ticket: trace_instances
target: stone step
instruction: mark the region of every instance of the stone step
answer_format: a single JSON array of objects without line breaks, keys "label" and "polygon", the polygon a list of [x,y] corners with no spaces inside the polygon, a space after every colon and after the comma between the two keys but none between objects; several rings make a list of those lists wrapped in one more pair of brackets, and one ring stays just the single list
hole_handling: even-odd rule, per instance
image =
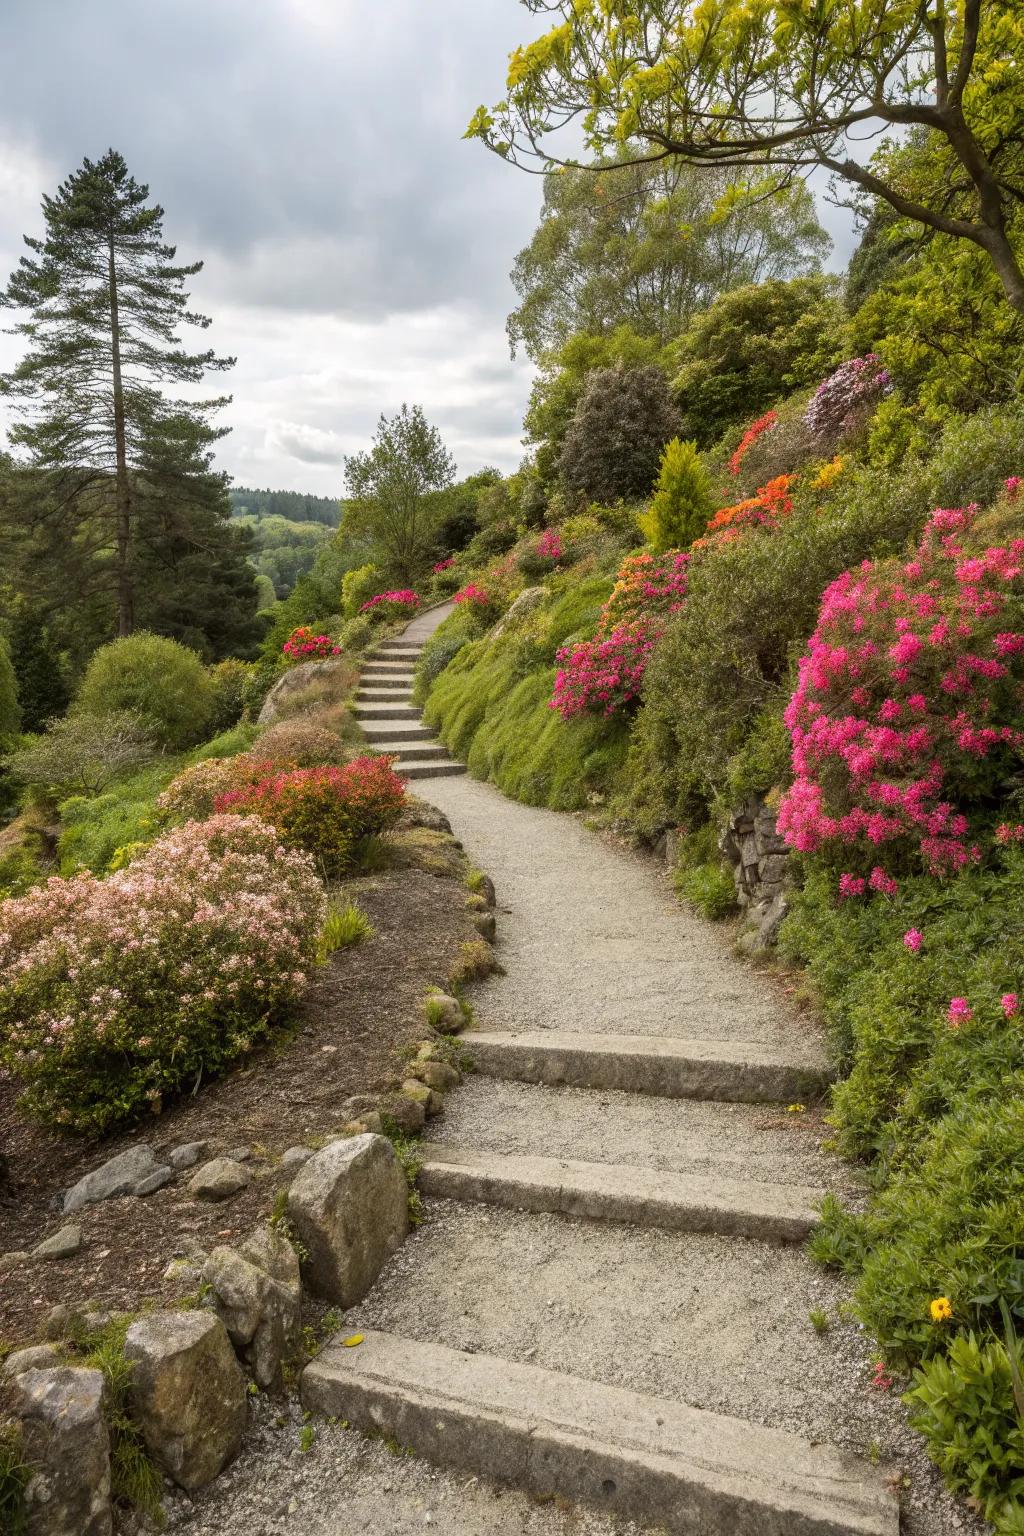
[{"label": "stone step", "polygon": [[[431,741],[435,739],[434,731],[420,723],[406,724],[402,721],[389,724],[385,716],[385,723],[376,726],[364,725],[363,733],[367,743],[372,745],[376,751],[401,753],[406,743]],[[420,718],[418,714],[414,718],[418,723]]]},{"label": "stone step", "polygon": [[392,670],[374,667],[363,667],[360,677],[360,681],[380,685],[390,685],[412,687],[415,681],[415,673],[404,668]]},{"label": "stone step", "polygon": [[423,649],[421,645],[397,639],[381,641],[373,653],[375,657],[382,659],[395,659],[399,657],[414,659],[418,659]]},{"label": "stone step", "polygon": [[412,780],[445,777],[461,776],[467,773],[465,764],[451,760],[431,762],[418,762],[400,759],[394,766],[394,771],[401,776]]},{"label": "stone step", "polygon": [[404,763],[450,761],[447,748],[441,743],[435,740],[425,741],[421,744],[409,744],[406,736],[401,739],[375,744],[375,751],[399,756]]},{"label": "stone step", "polygon": [[708,1040],[676,1037],[578,1033],[549,1030],[522,1032],[472,1032],[462,1037],[478,1071],[488,1076],[545,1084],[620,1090],[672,1098],[691,1098],[760,1103],[799,1100],[807,1102],[823,1095],[830,1077],[824,1058],[806,1048],[787,1050],[761,1042]]},{"label": "stone step", "polygon": [[413,685],[414,680],[411,674],[394,677],[372,673],[365,669],[360,676],[359,689],[370,688],[387,692],[410,692]]},{"label": "stone step", "polygon": [[403,703],[411,700],[411,693],[408,686],[404,684],[399,688],[393,689],[373,683],[369,684],[361,683],[355,692],[355,703],[364,703],[382,702],[391,703]]},{"label": "stone step", "polygon": [[371,722],[398,720],[420,720],[420,712],[415,706],[398,703],[375,702],[357,702],[354,707],[354,715],[357,720]]},{"label": "stone step", "polygon": [[679,1536],[898,1536],[899,1506],[886,1472],[849,1453],[784,1431],[542,1368],[368,1331],[357,1346],[330,1345],[302,1372],[302,1405],[394,1440],[436,1463],[524,1488],[539,1497],[561,1496]]},{"label": "stone step", "polygon": [[581,1162],[534,1156],[517,1156],[421,1142],[420,1188],[426,1195],[508,1207],[533,1213],[557,1213],[579,1218],[620,1222],[672,1231],[709,1233],[775,1242],[803,1241],[818,1223],[823,1190],[802,1186],[767,1184],[703,1175],[695,1176],[625,1165]]}]

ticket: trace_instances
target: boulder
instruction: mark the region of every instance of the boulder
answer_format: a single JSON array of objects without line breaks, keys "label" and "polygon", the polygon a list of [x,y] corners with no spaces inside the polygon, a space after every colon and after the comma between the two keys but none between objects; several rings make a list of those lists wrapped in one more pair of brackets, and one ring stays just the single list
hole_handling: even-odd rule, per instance
[{"label": "boulder", "polygon": [[442,1033],[457,1033],[465,1027],[465,1017],[462,1007],[457,998],[440,992],[430,994],[426,1004],[429,1022],[433,1028]]},{"label": "boulder", "polygon": [[130,1390],[131,1409],[154,1461],[180,1486],[191,1493],[211,1481],[237,1452],[246,1424],[246,1386],[222,1321],[209,1309],[154,1313],[135,1322],[127,1331],[124,1353],[134,1366]]},{"label": "boulder", "polygon": [[395,1095],[382,1106],[383,1113],[403,1135],[414,1135],[423,1129],[426,1118],[426,1112],[423,1105],[401,1095]]},{"label": "boulder", "polygon": [[53,1260],[74,1256],[82,1247],[82,1229],[76,1224],[68,1224],[32,1249],[32,1257]]},{"label": "boulder", "polygon": [[478,874],[474,883],[475,894],[481,897],[487,908],[493,908],[496,904],[496,893],[494,883],[487,874]]},{"label": "boulder", "polygon": [[233,1158],[220,1157],[203,1164],[189,1181],[188,1189],[197,1198],[210,1201],[221,1201],[237,1193],[251,1182],[251,1174],[245,1166]]},{"label": "boulder", "polygon": [[418,827],[452,836],[452,827],[450,821],[440,810],[417,798],[411,798],[397,823],[397,830],[411,830]]},{"label": "boulder", "polygon": [[183,1144],[173,1149],[167,1157],[168,1164],[176,1171],[183,1171],[193,1167],[202,1159],[206,1157],[209,1149],[209,1143],[201,1140]]},{"label": "boulder", "polygon": [[224,1323],[230,1338],[250,1368],[255,1382],[264,1389],[280,1389],[283,1384],[282,1369],[284,1361],[296,1352],[301,1334],[301,1285],[298,1258],[284,1234],[269,1228],[260,1228],[236,1250],[223,1246],[213,1249],[203,1269],[203,1280],[211,1287],[216,1311]]},{"label": "boulder", "polygon": [[110,1536],[112,1526],[109,1435],[103,1414],[104,1380],[101,1371],[82,1367],[53,1366],[28,1369],[14,1377],[14,1408],[22,1426],[25,1459],[34,1471],[26,1489],[30,1536]]},{"label": "boulder", "polygon": [[443,1099],[440,1093],[417,1078],[410,1078],[402,1083],[400,1091],[402,1096],[422,1106],[425,1116],[429,1118],[441,1112],[443,1108]]},{"label": "boulder", "polygon": [[313,1148],[297,1145],[285,1150],[281,1156],[280,1165],[284,1172],[294,1174],[313,1156]]},{"label": "boulder", "polygon": [[390,1142],[380,1135],[367,1134],[331,1143],[306,1164],[288,1190],[288,1211],[298,1239],[307,1255],[302,1264],[303,1275],[312,1290],[323,1297],[347,1307],[354,1305],[366,1295],[386,1261],[402,1243],[408,1231],[408,1194],[405,1174]]},{"label": "boulder", "polygon": [[493,911],[488,910],[475,913],[473,917],[473,923],[477,933],[489,943],[494,943],[496,939],[496,919]]},{"label": "boulder", "polygon": [[140,1186],[147,1186],[144,1192],[152,1192],[151,1181],[159,1173],[161,1184],[173,1177],[173,1171],[168,1165],[160,1163],[149,1144],[140,1143],[109,1160],[77,1182],[64,1196],[63,1211],[68,1214],[89,1205],[120,1196],[141,1194]]},{"label": "boulder", "polygon": [[247,1145],[241,1145],[230,1149],[225,1153],[226,1157],[239,1163],[243,1163],[251,1159],[252,1155],[252,1149]]},{"label": "boulder", "polygon": [[338,674],[343,664],[339,659],[321,659],[298,664],[290,668],[272,687],[263,704],[257,722],[261,726],[269,725],[279,719],[283,708],[296,694],[300,693],[312,683],[330,679]]},{"label": "boulder", "polygon": [[26,1250],[13,1250],[0,1254],[0,1276],[15,1269],[28,1260],[30,1256]]},{"label": "boulder", "polygon": [[525,588],[509,607],[507,611],[491,630],[491,638],[497,638],[507,631],[518,626],[530,613],[544,602],[548,594],[544,586]]},{"label": "boulder", "polygon": [[414,1068],[415,1076],[429,1087],[441,1093],[448,1091],[462,1082],[461,1074],[446,1062],[439,1060],[418,1061]]},{"label": "boulder", "polygon": [[57,1364],[59,1360],[59,1351],[54,1343],[31,1345],[12,1351],[4,1363],[1,1374],[9,1378],[17,1376],[30,1369],[45,1369]]}]

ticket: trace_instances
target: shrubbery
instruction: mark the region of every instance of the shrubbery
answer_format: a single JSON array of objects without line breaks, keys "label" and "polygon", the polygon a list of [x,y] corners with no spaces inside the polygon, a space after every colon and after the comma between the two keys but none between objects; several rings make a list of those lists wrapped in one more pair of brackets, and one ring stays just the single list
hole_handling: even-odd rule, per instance
[{"label": "shrubbery", "polygon": [[694,443],[675,438],[665,447],[649,513],[640,524],[655,552],[686,548],[703,533],[715,509],[709,476]]},{"label": "shrubbery", "polygon": [[183,748],[205,738],[217,706],[217,686],[195,652],[176,641],[142,631],[107,644],[94,653],[85,672],[75,703],[76,713],[99,716],[133,711],[149,720],[158,741],[169,748]]},{"label": "shrubbery", "polygon": [[275,764],[304,768],[344,762],[348,754],[339,736],[332,730],[310,718],[298,717],[278,721],[261,732],[254,746],[254,754]]},{"label": "shrubbery", "polygon": [[328,874],[340,873],[352,864],[360,840],[385,831],[397,821],[405,802],[405,789],[387,757],[361,757],[342,767],[329,766],[275,772],[217,795],[215,810],[246,816],[256,814],[274,826],[285,841],[316,856]]},{"label": "shrubbery", "polygon": [[117,711],[100,715],[76,714],[60,718],[50,723],[42,735],[28,742],[10,755],[8,762],[11,773],[24,784],[38,785],[52,793],[98,795],[110,784],[152,759],[155,753],[154,731],[151,719],[129,711]]},{"label": "shrubbery", "polygon": [[376,594],[360,605],[359,613],[366,616],[374,623],[390,623],[413,617],[420,607],[420,599],[417,593],[410,589],[399,589]]},{"label": "shrubbery", "polygon": [[294,629],[282,646],[282,654],[290,663],[295,663],[313,660],[327,659],[340,654],[340,648],[327,634],[317,634],[310,626],[301,626]]},{"label": "shrubbery", "polygon": [[97,1135],[148,1110],[158,1110],[165,1096],[222,1070],[267,1033],[300,996],[326,906],[322,887],[307,856],[282,847],[276,832],[259,819],[223,816],[170,831],[127,868],[103,880],[82,874],[68,881],[55,877],[26,895],[0,904],[0,1060],[25,1086],[24,1104],[47,1122]]}]

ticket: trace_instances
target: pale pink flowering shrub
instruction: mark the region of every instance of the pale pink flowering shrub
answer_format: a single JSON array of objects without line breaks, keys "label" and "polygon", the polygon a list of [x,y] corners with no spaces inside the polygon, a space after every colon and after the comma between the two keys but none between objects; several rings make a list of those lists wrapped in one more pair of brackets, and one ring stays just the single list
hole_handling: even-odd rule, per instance
[{"label": "pale pink flowering shrub", "polygon": [[958,869],[978,858],[981,826],[972,827],[968,815],[996,802],[1018,770],[1024,741],[1020,727],[1024,661],[1024,539],[976,551],[965,548],[978,509],[935,511],[912,560],[866,564],[841,576],[824,593],[817,626],[799,666],[799,683],[785,716],[791,734],[794,781],[781,803],[777,825],[793,848],[837,857],[841,848],[889,852],[888,864],[912,851],[933,874]]},{"label": "pale pink flowering shrub", "polygon": [[275,830],[257,818],[225,815],[183,825],[164,835],[128,867],[101,881],[89,873],[50,881],[0,905],[0,1063],[25,1085],[24,1105],[47,1122],[94,1134],[160,1106],[165,1094],[192,1087],[244,1054],[295,1005],[302,993],[327,903],[310,857],[284,846]]},{"label": "pale pink flowering shrub", "polygon": [[874,407],[891,389],[890,375],[874,353],[846,361],[819,386],[808,407],[804,419],[807,427],[820,441],[837,441],[860,424]]}]

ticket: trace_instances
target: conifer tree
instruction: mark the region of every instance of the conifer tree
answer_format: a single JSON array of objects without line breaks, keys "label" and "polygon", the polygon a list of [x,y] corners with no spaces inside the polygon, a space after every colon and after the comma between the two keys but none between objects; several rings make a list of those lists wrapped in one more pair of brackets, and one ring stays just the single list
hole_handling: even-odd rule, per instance
[{"label": "conifer tree", "polygon": [[[201,383],[208,372],[229,368],[234,360],[186,350],[177,333],[184,327],[207,328],[209,319],[190,310],[186,285],[203,264],[176,265],[176,248],[163,242],[163,208],[149,202],[149,188],[131,177],[122,155],[111,149],[97,163],[87,160],[41,203],[46,228],[43,238],[24,237],[29,250],[9,280],[0,303],[27,313],[14,328],[29,345],[14,371],[0,378],[0,392],[16,403],[20,417],[10,434],[13,445],[28,450],[30,466],[46,485],[46,515],[36,532],[58,553],[70,545],[87,551],[90,574],[113,590],[120,635],[135,629],[140,583],[153,568],[154,536],[203,548],[214,540],[216,559],[227,558],[236,587],[245,555],[227,525],[226,479],[212,469],[212,446],[224,433],[209,418],[227,399],[182,402],[165,394],[168,387]],[[155,498],[160,502],[160,523],[146,515]],[[255,588],[242,598],[254,612]],[[195,507],[204,509],[196,530]]]}]

